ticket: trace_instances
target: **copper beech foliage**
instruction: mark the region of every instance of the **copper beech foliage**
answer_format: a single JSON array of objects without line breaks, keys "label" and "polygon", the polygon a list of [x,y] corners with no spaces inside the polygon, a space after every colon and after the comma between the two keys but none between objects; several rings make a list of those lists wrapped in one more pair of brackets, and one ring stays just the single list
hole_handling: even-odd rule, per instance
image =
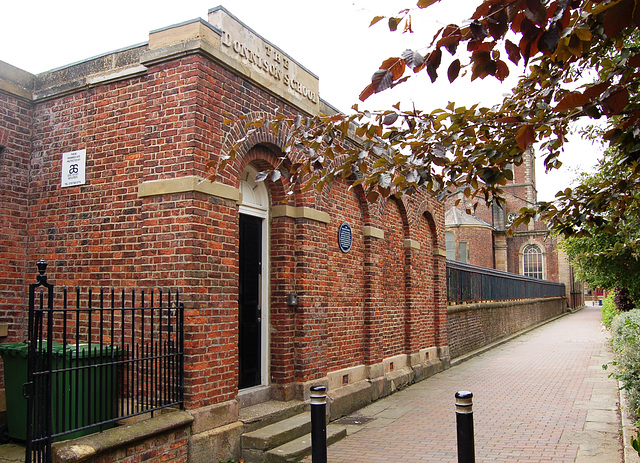
[{"label": "copper beech foliage", "polygon": [[[353,185],[361,185],[371,202],[381,196],[409,194],[419,186],[437,193],[462,186],[468,196],[500,204],[504,186],[512,177],[511,164],[521,164],[525,150],[534,148],[549,170],[560,166],[563,147],[570,123],[581,118],[606,119],[606,131],[601,135],[618,155],[625,182],[612,182],[598,191],[566,189],[558,194],[557,201],[522,210],[516,226],[539,213],[558,231],[568,234],[585,230],[587,226],[615,223],[635,206],[628,192],[637,187],[640,175],[640,105],[638,94],[640,51],[637,36],[640,19],[640,0],[487,0],[480,2],[472,17],[459,25],[451,24],[438,30],[431,43],[421,44],[421,51],[407,50],[384,60],[360,95],[362,102],[375,93],[389,90],[417,73],[426,72],[433,83],[443,75],[451,82],[460,78],[496,78],[502,82],[514,68],[526,72],[502,103],[494,107],[448,105],[438,109],[401,108],[400,103],[384,111],[362,111],[354,104],[351,113],[327,116],[287,118],[279,114],[268,120],[245,120],[244,128],[248,134],[262,125],[285,135],[287,142],[277,170],[260,174],[260,179],[289,177],[290,190],[299,184],[320,189],[337,176],[351,179]],[[372,25],[386,20],[391,31],[413,32],[420,11],[441,0],[420,0],[415,7],[402,10],[394,17],[373,17]],[[223,159],[210,162],[214,176],[237,151],[237,143]],[[612,201],[624,213],[611,215],[607,211]]]}]

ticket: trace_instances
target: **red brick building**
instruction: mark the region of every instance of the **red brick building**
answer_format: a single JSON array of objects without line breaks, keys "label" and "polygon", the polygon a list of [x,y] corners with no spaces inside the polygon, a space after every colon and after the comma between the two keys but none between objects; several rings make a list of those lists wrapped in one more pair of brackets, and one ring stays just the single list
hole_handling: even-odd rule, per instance
[{"label": "red brick building", "polygon": [[533,207],[537,201],[537,195],[535,175],[535,155],[531,150],[525,154],[522,165],[513,167],[513,180],[503,187],[505,194],[505,205],[488,207],[481,200],[474,212],[470,201],[466,200],[462,190],[454,192],[445,198],[445,236],[448,259],[547,280],[565,283],[568,298],[572,301],[572,305],[583,305],[582,285],[575,280],[566,256],[558,247],[558,238],[550,234],[546,224],[538,220],[531,221],[528,225],[516,227],[511,236],[506,235],[513,219],[523,207]]},{"label": "red brick building", "polygon": [[[446,327],[444,209],[434,197],[423,192],[402,200],[385,199],[369,205],[358,188],[350,189],[347,181],[336,181],[320,193],[298,189],[285,203],[287,179],[255,183],[255,173],[276,166],[285,138],[262,128],[245,137],[240,154],[215,182],[205,181],[208,161],[226,153],[229,146],[244,135],[241,124],[225,126],[225,117],[334,113],[335,109],[319,98],[317,77],[222,8],[210,10],[208,21],[196,20],[149,33],[149,42],[37,75],[0,63],[0,230],[0,341],[25,340],[27,321],[26,286],[36,278],[35,262],[44,257],[49,263],[48,278],[58,286],[177,287],[185,304],[185,407],[194,417],[191,440],[219,429],[220,436],[238,435],[238,408],[261,401],[305,399],[312,384],[328,384],[333,416],[349,408],[349,400],[369,402],[397,388],[402,376],[414,380],[448,366]],[[350,250],[340,249],[339,230],[351,230]]]}]

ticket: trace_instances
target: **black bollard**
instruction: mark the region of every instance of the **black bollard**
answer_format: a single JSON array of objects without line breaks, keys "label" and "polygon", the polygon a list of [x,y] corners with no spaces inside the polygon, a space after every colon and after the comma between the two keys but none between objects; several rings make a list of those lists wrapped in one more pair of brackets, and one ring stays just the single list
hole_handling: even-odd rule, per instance
[{"label": "black bollard", "polygon": [[326,427],[326,386],[313,386],[310,388],[311,410],[311,424],[312,458],[312,463],[327,463],[327,450]]},{"label": "black bollard", "polygon": [[456,402],[457,445],[458,447],[458,463],[475,463],[474,436],[472,403],[473,393],[466,391],[460,391],[455,394]]}]

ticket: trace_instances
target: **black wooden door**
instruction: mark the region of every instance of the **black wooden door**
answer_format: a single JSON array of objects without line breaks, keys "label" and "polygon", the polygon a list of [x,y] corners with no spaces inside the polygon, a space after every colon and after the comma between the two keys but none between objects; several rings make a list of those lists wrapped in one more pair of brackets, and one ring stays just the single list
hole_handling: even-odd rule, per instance
[{"label": "black wooden door", "polygon": [[261,384],[261,321],[262,315],[260,309],[262,237],[262,218],[240,214],[239,263],[239,389],[255,386]]}]

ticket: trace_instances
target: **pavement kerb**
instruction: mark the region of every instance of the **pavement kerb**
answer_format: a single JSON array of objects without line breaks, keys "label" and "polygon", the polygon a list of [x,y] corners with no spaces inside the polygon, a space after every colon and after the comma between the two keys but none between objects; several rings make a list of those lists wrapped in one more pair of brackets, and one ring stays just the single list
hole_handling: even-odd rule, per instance
[{"label": "pavement kerb", "polygon": [[471,352],[457,357],[451,360],[449,365],[453,366],[458,365],[472,358],[482,354],[497,347],[534,330],[549,323],[553,322],[565,316],[573,314],[583,309],[585,307],[583,306],[572,310],[570,310],[559,315],[541,322],[535,325],[533,325],[516,333],[489,344]]}]

